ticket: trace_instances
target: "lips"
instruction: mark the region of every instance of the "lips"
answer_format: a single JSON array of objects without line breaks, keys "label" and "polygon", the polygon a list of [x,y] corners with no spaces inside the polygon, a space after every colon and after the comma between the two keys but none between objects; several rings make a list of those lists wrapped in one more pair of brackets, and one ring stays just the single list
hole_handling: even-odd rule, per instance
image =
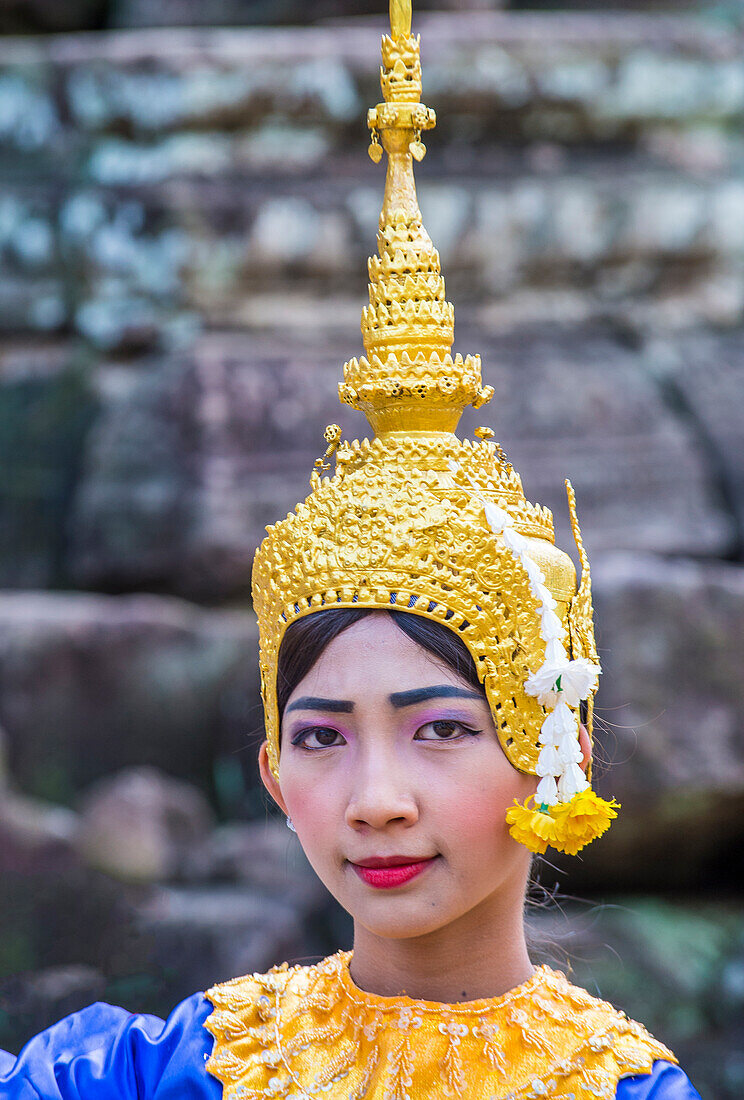
[{"label": "lips", "polygon": [[429,867],[437,857],[429,857],[420,859],[403,856],[392,856],[390,857],[374,857],[351,864],[354,870],[362,881],[375,888],[382,889],[388,889],[402,886],[417,877]]},{"label": "lips", "polygon": [[427,861],[430,857],[424,857],[400,855],[394,855],[385,857],[372,857],[356,861],[352,861],[357,866],[368,868],[384,868],[411,865]]}]

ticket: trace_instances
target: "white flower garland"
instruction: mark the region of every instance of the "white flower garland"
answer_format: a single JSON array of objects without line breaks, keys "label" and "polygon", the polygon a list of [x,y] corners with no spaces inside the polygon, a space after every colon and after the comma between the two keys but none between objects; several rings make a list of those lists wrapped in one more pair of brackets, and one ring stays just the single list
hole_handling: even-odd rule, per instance
[{"label": "white flower garland", "polygon": [[[507,548],[519,560],[527,575],[531,592],[539,606],[540,632],[546,646],[544,663],[538,671],[529,675],[524,690],[550,711],[542,725],[539,740],[541,747],[535,771],[540,778],[535,797],[536,806],[550,807],[570,801],[574,796],[591,787],[581,766],[582,754],[579,742],[579,717],[575,710],[596,686],[602,667],[584,657],[570,660],[564,645],[565,629],[555,610],[556,602],[546,586],[544,574],[528,553],[528,541],[515,529],[512,517],[503,509],[485,499],[471,478],[465,476],[472,486],[476,497],[483,507],[487,523],[495,535],[501,535]],[[451,472],[461,473],[459,467],[452,463]]]}]

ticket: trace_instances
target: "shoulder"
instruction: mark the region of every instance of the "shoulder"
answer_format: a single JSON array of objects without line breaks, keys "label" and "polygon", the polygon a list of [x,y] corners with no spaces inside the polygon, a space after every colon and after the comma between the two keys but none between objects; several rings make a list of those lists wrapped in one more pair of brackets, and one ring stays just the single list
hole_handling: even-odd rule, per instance
[{"label": "shoulder", "polygon": [[553,1016],[569,1024],[588,1049],[597,1054],[608,1053],[623,1072],[621,1076],[627,1075],[628,1071],[649,1072],[655,1061],[662,1060],[676,1064],[675,1054],[650,1034],[642,1024],[629,1018],[626,1013],[569,981],[563,973],[544,967],[538,971],[539,981],[535,996],[545,995],[551,1003]]},{"label": "shoulder", "polygon": [[202,993],[197,993],[181,1002],[165,1020],[153,1015],[131,1013],[121,1008],[100,1001],[59,1021],[27,1042],[17,1058],[5,1052],[0,1053],[0,1096],[9,1100],[102,1100],[115,1095],[121,1100],[166,1100],[185,1095],[200,1100],[217,1100],[221,1093],[204,1069],[213,1043],[203,1025],[212,1008]]},{"label": "shoulder", "polygon": [[244,1054],[268,1047],[272,1044],[281,1006],[281,1017],[296,1016],[309,1004],[308,995],[316,991],[324,976],[336,968],[340,953],[312,966],[289,966],[285,963],[275,967],[266,973],[245,975],[214,986],[205,992],[205,996],[214,1008],[204,1025],[215,1039],[215,1046],[207,1068],[227,1082],[244,1071]]},{"label": "shoulder", "polygon": [[285,963],[275,966],[265,973],[254,973],[238,977],[216,985],[207,990],[204,995],[214,1008],[213,1016],[207,1022],[208,1029],[221,1019],[228,1019],[231,1010],[266,1015],[271,1002],[277,999],[284,1001],[302,1001],[307,993],[319,985],[334,982],[351,956],[351,952],[340,951],[312,965],[290,965]]},{"label": "shoulder", "polygon": [[651,1035],[644,1026],[610,1004],[570,982],[562,973],[543,968],[545,975],[544,981],[556,1007],[562,1006],[567,1015],[573,1013],[577,1032],[583,1035],[583,1047],[595,1057],[590,1059],[601,1077],[602,1069],[614,1075],[616,1082],[615,1100],[699,1100],[699,1095],[669,1049]]},{"label": "shoulder", "polygon": [[[205,1022],[205,1027],[215,1039],[212,1055],[207,1063],[207,1070],[222,1082],[227,1096],[239,1085],[249,1091],[267,1087],[287,1055],[304,1055],[315,1043],[341,1038],[348,1020],[340,1027],[328,1027],[329,1019],[337,1010],[341,999],[337,976],[350,957],[351,952],[339,952],[311,966],[281,964],[264,973],[245,975],[217,985],[206,991],[205,996],[213,1006],[213,1012]],[[305,1033],[310,1037],[307,1042],[297,1040]],[[282,1048],[285,1038],[289,1044]]]}]

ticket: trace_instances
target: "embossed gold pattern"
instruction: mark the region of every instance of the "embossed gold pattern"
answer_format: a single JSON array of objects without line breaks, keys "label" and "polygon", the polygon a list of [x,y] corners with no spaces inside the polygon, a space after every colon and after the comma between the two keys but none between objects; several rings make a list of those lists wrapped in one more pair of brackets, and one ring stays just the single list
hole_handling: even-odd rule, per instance
[{"label": "embossed gold pattern", "polygon": [[206,1068],[223,1083],[225,1100],[263,1100],[268,1097],[307,1100],[320,1094],[335,1100],[395,1100],[438,1097],[466,1097],[477,1100],[613,1100],[621,1077],[650,1072],[655,1059],[677,1060],[639,1024],[569,982],[563,974],[541,966],[528,981],[502,997],[450,1005],[396,997],[380,997],[358,990],[348,973],[351,954],[341,952],[312,967],[278,967],[266,974],[240,977],[210,989],[206,994],[215,1009],[204,1025],[217,1040]]},{"label": "embossed gold pattern", "polygon": [[[529,539],[528,554],[541,571],[565,631],[566,643],[583,655],[593,637],[591,598],[587,565],[577,597],[575,568],[569,556],[555,547],[551,512],[526,501],[521,482],[489,429],[479,429],[477,442],[461,441],[454,433],[465,407],[486,405],[494,391],[482,385],[480,357],[452,354],[454,310],[446,298],[439,256],[422,222],[412,165],[422,133],[435,125],[434,112],[421,103],[420,40],[410,34],[410,2],[398,0],[391,4],[391,35],[383,37],[381,80],[383,99],[367,116],[375,148],[383,147],[389,161],[378,238],[379,254],[369,260],[369,303],[361,315],[365,355],[345,363],[340,400],[365,413],[376,435],[373,440],[343,442],[335,425],[326,432],[327,449],[311,476],[312,493],[286,519],[271,527],[255,558],[252,590],[261,634],[261,671],[270,764],[278,776],[279,742],[276,682],[278,649],[289,623],[325,607],[401,608],[440,622],[457,631],[475,660],[504,750],[515,767],[533,774],[539,752],[538,738],[547,710],[524,691],[525,680],[541,666],[546,654],[536,602],[523,566],[483,517],[487,501],[507,511],[517,532]],[[335,472],[323,476],[335,452]]]},{"label": "embossed gold pattern", "polygon": [[[271,528],[254,562],[253,595],[261,629],[261,666],[271,766],[277,772],[279,748],[275,685],[277,654],[288,623],[322,607],[402,607],[456,628],[474,657],[490,701],[503,747],[514,765],[528,772],[534,768],[543,709],[522,690],[527,675],[539,665],[544,653],[533,600],[521,568],[486,525],[470,486],[511,513],[518,530],[532,540],[531,550],[566,622],[575,590],[575,570],[569,558],[553,546],[552,517],[547,510],[526,502],[519,476],[502,460],[498,443],[461,441],[453,434],[465,406],[486,404],[492,391],[482,388],[480,358],[452,355],[453,307],[447,303],[438,255],[421,221],[409,148],[414,135],[413,117],[429,126],[432,114],[414,116],[412,94],[420,95],[419,39],[408,36],[383,39],[382,84],[386,102],[372,112],[370,122],[388,154],[388,172],[378,240],[381,255],[370,260],[370,304],[363,312],[362,327],[366,356],[346,363],[340,399],[365,412],[378,438],[343,444],[335,433],[312,478],[313,494],[285,520]],[[584,599],[573,610],[574,631],[591,631],[591,601]],[[336,472],[332,478],[320,476],[336,446]],[[406,25],[405,11],[397,12],[398,26]],[[450,464],[458,466],[463,475],[452,475]]]}]

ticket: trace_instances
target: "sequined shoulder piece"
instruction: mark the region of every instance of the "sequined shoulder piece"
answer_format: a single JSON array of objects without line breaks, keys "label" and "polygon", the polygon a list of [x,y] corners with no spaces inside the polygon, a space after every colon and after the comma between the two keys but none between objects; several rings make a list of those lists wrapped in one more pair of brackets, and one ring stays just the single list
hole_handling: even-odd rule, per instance
[{"label": "sequined shoulder piece", "polygon": [[563,974],[541,966],[529,981],[499,998],[448,1005],[397,997],[379,997],[358,990],[348,972],[350,953],[339,953],[312,967],[277,967],[266,974],[245,976],[213,987],[205,994],[215,1008],[204,1025],[216,1040],[206,1069],[224,1084],[224,1100],[307,1099],[322,1095],[338,1100],[409,1100],[413,1097],[462,1097],[477,1100],[613,1100],[620,1078],[650,1072],[656,1059],[677,1060],[638,1023],[569,982]]}]

